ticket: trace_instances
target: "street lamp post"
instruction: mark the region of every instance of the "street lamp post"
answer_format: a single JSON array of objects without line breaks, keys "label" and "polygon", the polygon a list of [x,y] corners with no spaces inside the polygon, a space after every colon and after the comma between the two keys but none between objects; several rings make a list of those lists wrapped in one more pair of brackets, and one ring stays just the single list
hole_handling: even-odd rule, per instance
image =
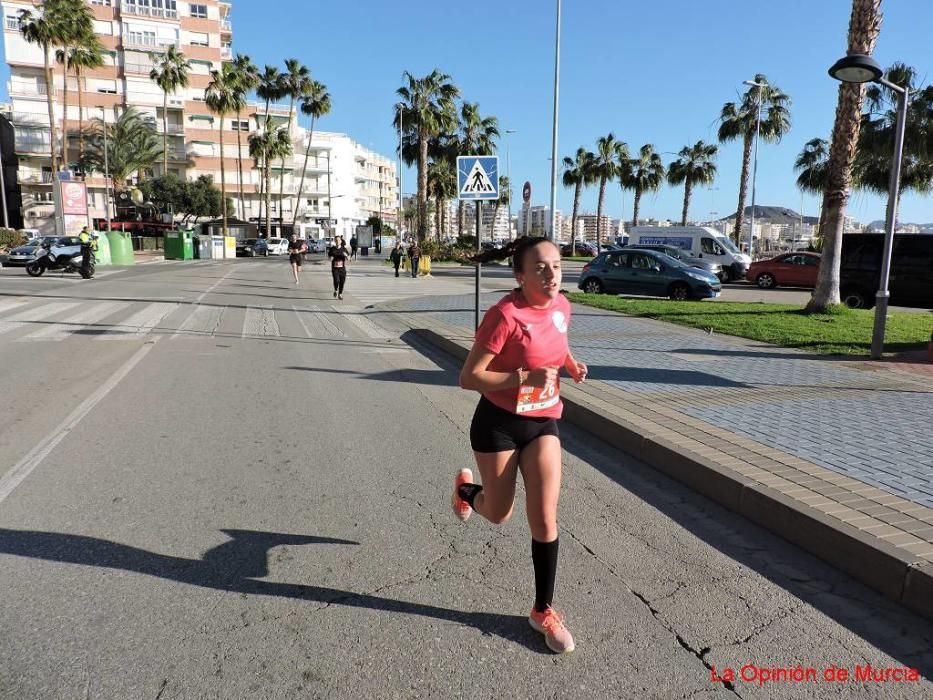
[{"label": "street lamp post", "polygon": [[397,241],[402,241],[402,212],[403,208],[402,165],[402,144],[403,122],[403,103],[397,103],[399,124],[399,141],[398,172],[398,190]]},{"label": "street lamp post", "polygon": [[[508,198],[508,222],[509,240],[512,240],[511,218],[512,208],[512,180],[511,175],[510,142],[508,136],[517,132],[513,129],[506,129],[505,132],[506,136],[507,154],[507,177],[509,185]],[[493,226],[495,226],[495,222],[493,222]]]},{"label": "street lamp post", "polygon": [[745,80],[744,84],[758,88],[757,99],[757,110],[753,175],[752,199],[748,243],[748,254],[751,259],[753,255],[753,239],[755,215],[756,193],[757,173],[758,151],[760,136],[760,131],[762,100],[761,90],[768,85],[765,83],[760,83],[750,80]]},{"label": "street lamp post", "polygon": [[891,261],[897,213],[909,90],[886,79],[882,68],[871,56],[860,54],[853,54],[838,60],[828,71],[832,77],[842,82],[858,84],[870,82],[874,82],[886,87],[896,94],[898,104],[895,141],[889,184],[885,236],[879,288],[876,294],[876,304],[871,347],[871,359],[878,359],[882,358],[888,305],[890,296],[889,288]]},{"label": "street lamp post", "polygon": [[557,158],[558,136],[559,77],[560,55],[560,34],[561,12],[561,0],[557,0],[556,17],[555,64],[553,99],[552,140],[551,163],[551,176],[550,207],[551,225],[550,240],[556,240],[556,210],[557,176],[558,163]]},{"label": "street lamp post", "polygon": [[106,199],[105,204],[107,232],[111,232],[111,220],[110,216],[111,198],[110,186],[108,148],[106,113],[105,108],[101,107],[102,122],[104,142],[104,152],[105,184]]}]

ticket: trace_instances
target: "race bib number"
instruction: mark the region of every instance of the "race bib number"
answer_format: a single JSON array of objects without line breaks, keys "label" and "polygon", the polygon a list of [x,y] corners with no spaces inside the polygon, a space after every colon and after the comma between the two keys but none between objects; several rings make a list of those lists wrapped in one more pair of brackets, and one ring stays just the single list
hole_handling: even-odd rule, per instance
[{"label": "race bib number", "polygon": [[336,268],[340,268],[344,267],[344,262],[341,260],[336,260],[335,262],[335,266]]},{"label": "race bib number", "polygon": [[559,386],[560,380],[559,377],[554,382],[548,384],[544,387],[538,387],[522,386],[519,390],[516,408],[516,413],[519,414],[543,410],[551,407],[557,404],[560,400],[559,391]]}]

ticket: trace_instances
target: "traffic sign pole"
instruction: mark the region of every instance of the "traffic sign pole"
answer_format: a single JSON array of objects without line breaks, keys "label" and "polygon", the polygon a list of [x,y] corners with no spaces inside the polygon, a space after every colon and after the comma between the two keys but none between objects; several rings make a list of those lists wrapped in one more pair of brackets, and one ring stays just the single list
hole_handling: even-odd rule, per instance
[{"label": "traffic sign pole", "polygon": [[[474,329],[477,330],[480,323],[480,300],[481,278],[481,262],[477,261],[475,271],[475,302]],[[478,254],[482,251],[482,247],[480,238],[481,228],[480,229],[481,200],[476,200],[475,205],[476,229],[476,245]]]}]

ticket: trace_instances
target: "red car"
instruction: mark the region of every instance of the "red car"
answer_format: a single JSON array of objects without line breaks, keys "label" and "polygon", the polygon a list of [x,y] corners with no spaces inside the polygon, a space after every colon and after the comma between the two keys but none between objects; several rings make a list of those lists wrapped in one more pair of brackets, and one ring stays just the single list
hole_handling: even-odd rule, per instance
[{"label": "red car", "polygon": [[770,289],[780,285],[784,286],[813,288],[816,286],[820,260],[820,254],[806,252],[784,253],[768,260],[758,261],[751,264],[746,274],[746,279],[756,283],[761,289]]}]

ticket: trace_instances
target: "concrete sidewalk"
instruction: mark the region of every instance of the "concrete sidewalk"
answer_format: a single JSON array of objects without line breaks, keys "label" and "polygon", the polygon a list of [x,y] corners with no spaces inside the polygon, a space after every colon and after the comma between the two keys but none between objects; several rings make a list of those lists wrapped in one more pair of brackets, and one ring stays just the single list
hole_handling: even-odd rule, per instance
[{"label": "concrete sidewalk", "polygon": [[[566,419],[825,560],[914,611],[933,618],[933,414],[933,374],[891,369],[875,363],[839,360],[575,305],[570,342],[577,357],[590,365],[589,380],[583,385],[562,384]],[[390,312],[433,344],[458,357],[464,358],[472,340],[472,296],[418,298],[381,305],[372,313]],[[483,295],[484,308],[501,298],[499,293]]]}]

